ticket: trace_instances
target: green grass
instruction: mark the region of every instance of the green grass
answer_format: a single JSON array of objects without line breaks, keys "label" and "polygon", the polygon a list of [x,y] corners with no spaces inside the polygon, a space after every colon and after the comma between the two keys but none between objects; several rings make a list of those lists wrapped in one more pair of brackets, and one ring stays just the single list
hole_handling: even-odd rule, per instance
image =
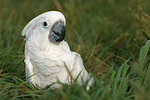
[{"label": "green grass", "polygon": [[[149,49],[150,45],[150,41],[147,40],[150,39],[150,6],[149,8],[150,0],[80,0],[31,0],[0,0],[0,99],[4,100],[9,99],[30,99],[61,100],[100,100],[125,100],[123,99],[132,100],[150,100],[150,55]],[[39,90],[29,85],[25,78],[24,51],[24,46],[25,44],[24,37],[21,36],[21,32],[24,27],[31,19],[44,12],[51,10],[58,10],[62,12],[66,17],[67,21],[66,30],[66,35],[65,40],[69,43],[71,50],[75,51],[81,54],[86,69],[91,72],[95,80],[90,90],[86,91],[84,86],[81,87],[76,84],[69,86],[64,85],[64,89],[60,90],[43,89]]]}]

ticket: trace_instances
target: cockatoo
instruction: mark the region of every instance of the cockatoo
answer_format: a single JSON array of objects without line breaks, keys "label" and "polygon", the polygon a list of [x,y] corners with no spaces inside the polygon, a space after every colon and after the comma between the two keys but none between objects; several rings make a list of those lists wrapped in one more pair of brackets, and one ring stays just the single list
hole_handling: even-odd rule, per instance
[{"label": "cockatoo", "polygon": [[93,78],[88,73],[84,67],[82,59],[78,53],[74,52],[71,51],[69,46],[67,42],[65,40],[64,42],[66,20],[64,16],[61,12],[55,11],[48,11],[36,17],[29,22],[25,27],[22,32],[22,36],[26,36],[25,41],[26,39],[25,50],[25,62],[26,68],[25,66],[26,73],[26,77],[30,84],[31,84],[39,89],[44,88],[48,86],[50,86],[53,88],[62,88],[62,83],[70,85],[76,79],[78,84],[81,85],[86,82],[88,82],[86,87],[87,91],[93,83]]}]

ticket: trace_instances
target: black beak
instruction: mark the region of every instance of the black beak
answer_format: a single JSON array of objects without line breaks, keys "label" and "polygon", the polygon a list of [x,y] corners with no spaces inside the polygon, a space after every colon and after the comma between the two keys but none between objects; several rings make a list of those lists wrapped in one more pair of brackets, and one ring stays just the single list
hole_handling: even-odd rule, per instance
[{"label": "black beak", "polygon": [[51,42],[60,42],[64,40],[65,34],[65,29],[64,22],[60,21],[57,21],[52,27],[50,31],[49,38]]}]

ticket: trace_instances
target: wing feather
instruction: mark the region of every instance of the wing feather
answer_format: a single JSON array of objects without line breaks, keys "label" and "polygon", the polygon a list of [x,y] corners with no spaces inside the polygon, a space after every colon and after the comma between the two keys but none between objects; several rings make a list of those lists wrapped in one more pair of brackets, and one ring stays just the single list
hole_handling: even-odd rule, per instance
[{"label": "wing feather", "polygon": [[28,80],[30,83],[31,84],[35,86],[36,86],[35,77],[36,72],[35,74],[34,69],[34,68],[32,64],[30,59],[26,57],[25,61],[26,67],[25,66],[26,75],[27,82]]}]

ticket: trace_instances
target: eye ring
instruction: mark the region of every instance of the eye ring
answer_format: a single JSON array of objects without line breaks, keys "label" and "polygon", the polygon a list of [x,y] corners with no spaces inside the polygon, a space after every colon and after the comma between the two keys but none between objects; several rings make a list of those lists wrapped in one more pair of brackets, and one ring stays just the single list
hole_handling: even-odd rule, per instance
[{"label": "eye ring", "polygon": [[49,26],[49,23],[46,21],[43,22],[43,27],[45,27],[45,28]]}]

